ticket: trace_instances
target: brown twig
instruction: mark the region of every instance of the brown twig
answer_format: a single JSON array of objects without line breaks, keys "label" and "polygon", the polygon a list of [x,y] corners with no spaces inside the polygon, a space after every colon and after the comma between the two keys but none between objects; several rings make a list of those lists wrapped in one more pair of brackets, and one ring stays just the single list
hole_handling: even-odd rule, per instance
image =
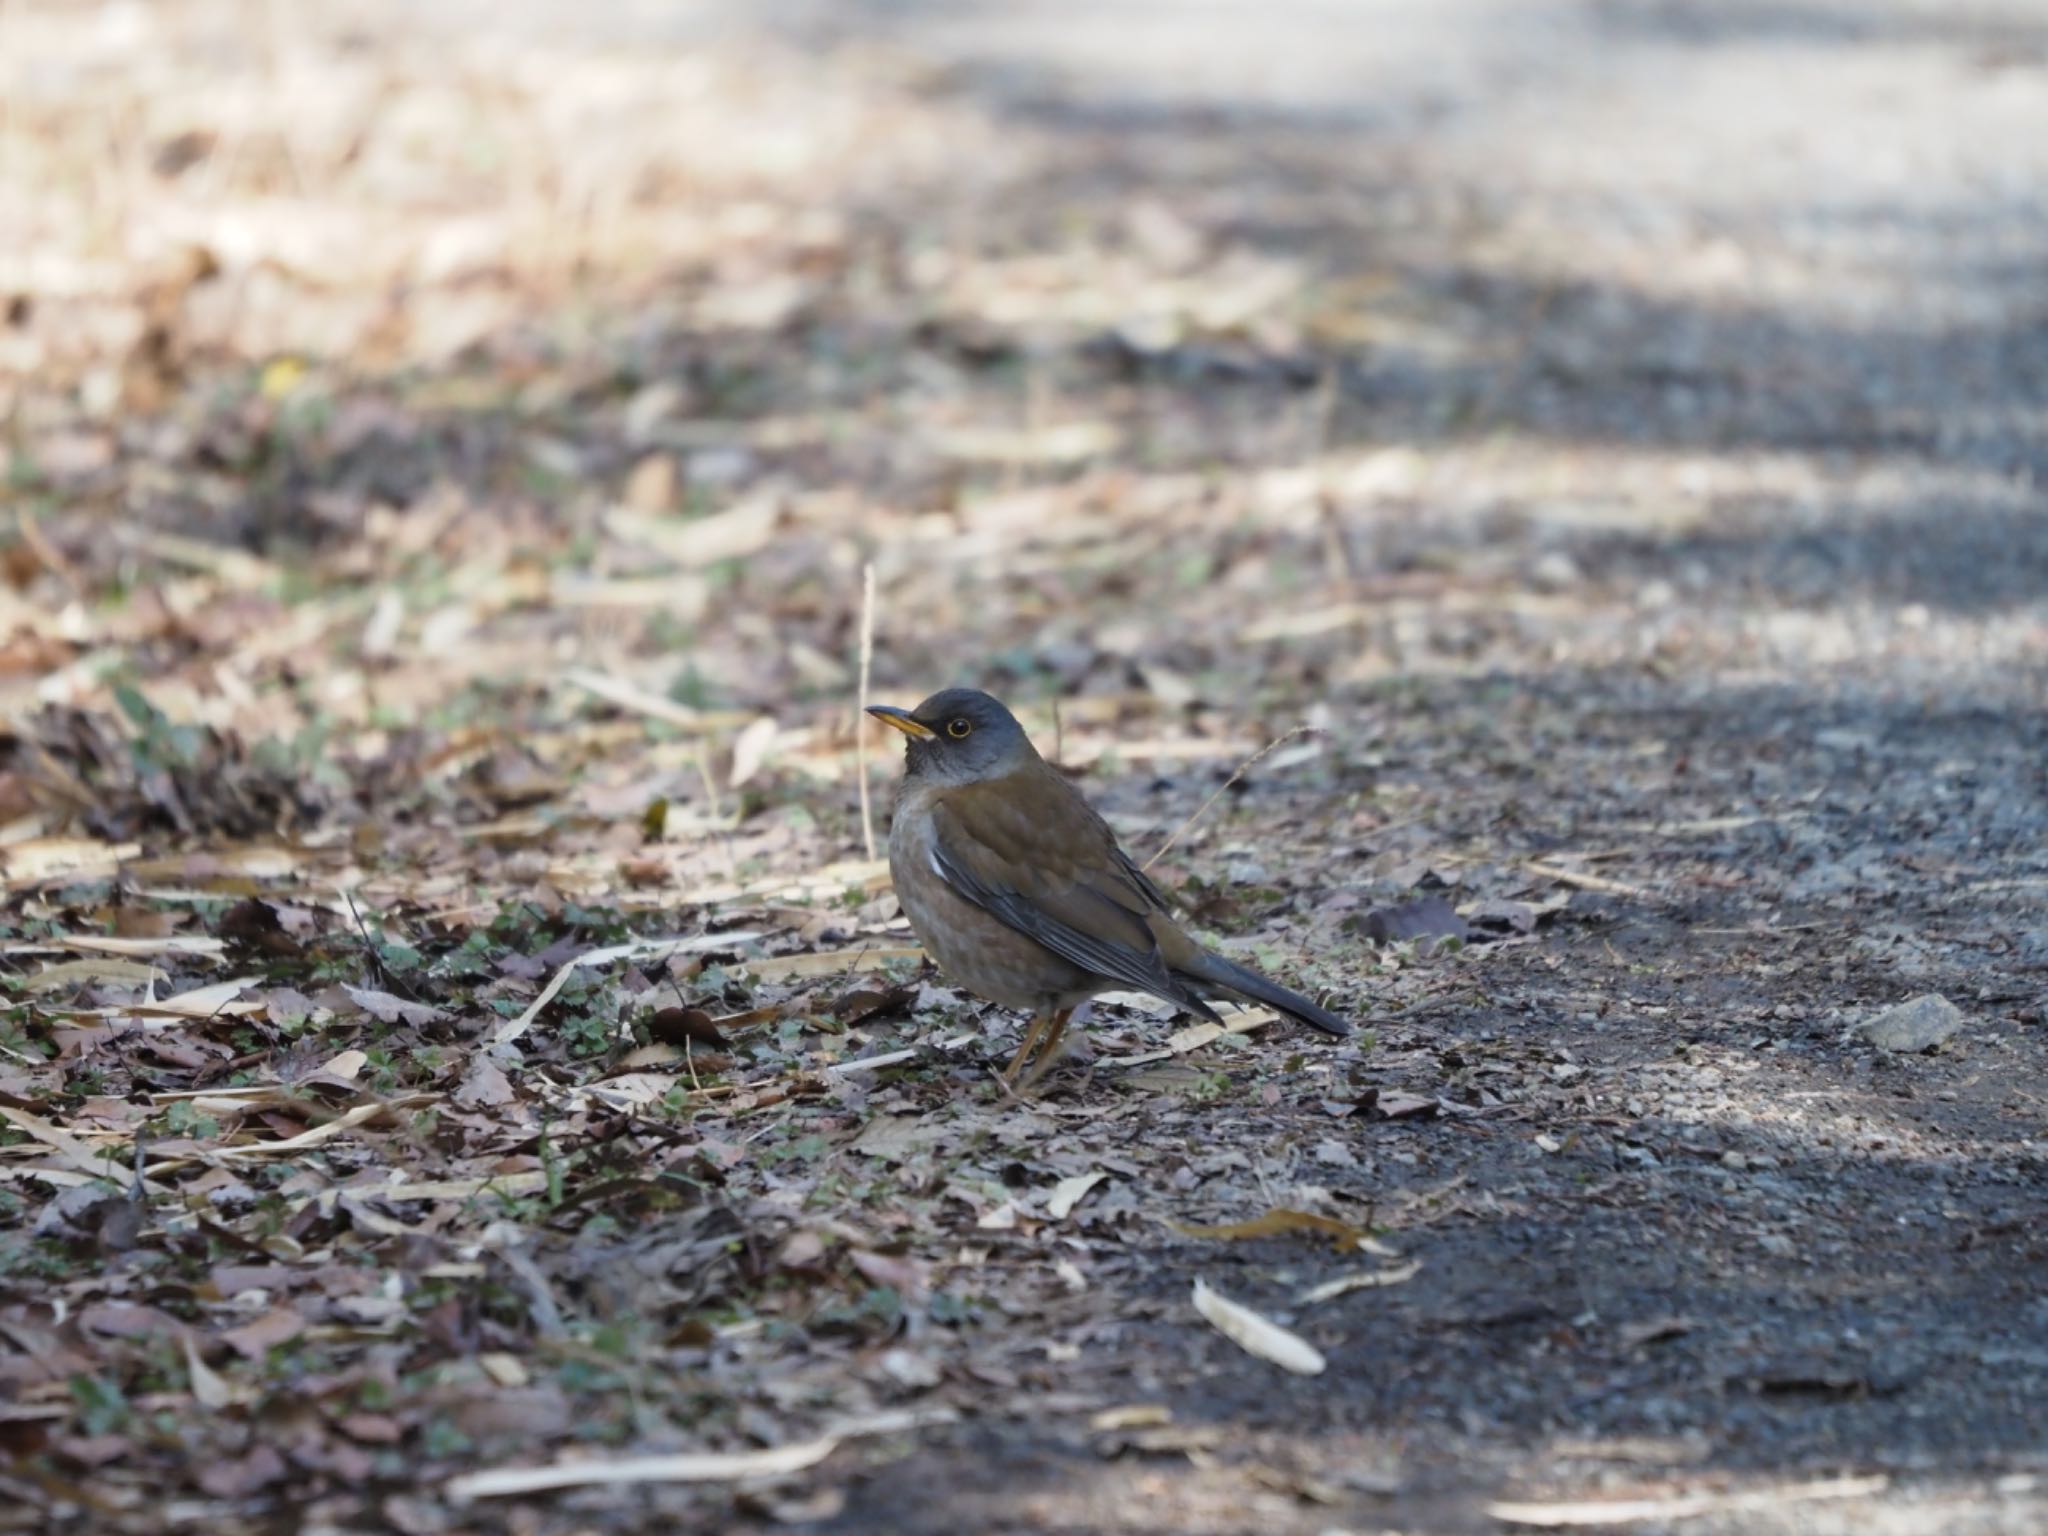
[{"label": "brown twig", "polygon": [[1522,867],[1529,873],[1574,887],[1598,893],[1611,894],[1642,900],[1656,900],[1654,893],[1635,885],[1578,871],[1543,861],[1527,860]]},{"label": "brown twig", "polygon": [[1178,827],[1141,867],[1146,872],[1210,809],[1219,798],[1237,784],[1256,763],[1290,740],[1313,732],[1313,727],[1302,724],[1273,739],[1239,764],[1226,781],[1204,801],[1202,805]]},{"label": "brown twig", "polygon": [[370,967],[371,980],[386,990],[396,989],[415,1002],[421,1001],[417,993],[404,979],[391,971],[380,954],[350,891],[342,890],[341,894],[362,941],[363,950]]},{"label": "brown twig", "polygon": [[871,862],[876,859],[876,846],[872,816],[867,753],[867,721],[873,641],[875,594],[874,566],[870,560],[863,567],[862,602],[859,643],[859,673],[856,724],[856,750],[859,803],[866,858]]}]

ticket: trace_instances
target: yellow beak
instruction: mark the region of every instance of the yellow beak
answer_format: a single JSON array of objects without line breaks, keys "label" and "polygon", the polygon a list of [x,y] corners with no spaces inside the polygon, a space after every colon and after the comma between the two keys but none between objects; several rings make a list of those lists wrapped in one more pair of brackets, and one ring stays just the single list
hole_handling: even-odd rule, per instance
[{"label": "yellow beak", "polygon": [[866,712],[882,723],[910,737],[928,739],[934,737],[935,732],[904,710],[890,706],[869,706]]}]

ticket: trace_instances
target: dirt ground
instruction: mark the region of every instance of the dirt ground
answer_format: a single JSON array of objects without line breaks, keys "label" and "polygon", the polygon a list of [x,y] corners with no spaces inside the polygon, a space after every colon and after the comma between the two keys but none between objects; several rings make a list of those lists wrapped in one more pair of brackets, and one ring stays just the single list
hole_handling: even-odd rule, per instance
[{"label": "dirt ground", "polygon": [[[288,6],[16,3],[0,10],[0,370],[13,516],[0,566],[0,1530],[1425,1533],[1591,1526],[1694,1533],[2036,1533],[2048,1524],[2048,6],[1591,0]],[[1085,1049],[1026,1104],[995,1081],[1022,1024],[924,971],[862,828],[863,765],[883,829],[896,754],[856,730],[864,570],[873,570],[873,697],[900,703],[960,682],[1006,697],[1158,875],[1200,932],[1359,1020],[1339,1044],[1254,1015],[1222,1035],[1134,999],[1099,1006]],[[1294,1375],[1203,1320],[1198,1282],[1305,1339],[1326,1368]],[[1888,1009],[1934,993],[1935,1044],[1886,1049]],[[492,1474],[562,1464],[562,1489],[505,1492]]]}]

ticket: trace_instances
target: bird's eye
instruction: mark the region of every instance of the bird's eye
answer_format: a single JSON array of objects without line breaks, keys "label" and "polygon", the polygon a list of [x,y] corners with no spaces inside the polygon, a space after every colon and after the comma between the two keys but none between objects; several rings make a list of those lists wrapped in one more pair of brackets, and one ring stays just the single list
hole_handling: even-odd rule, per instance
[{"label": "bird's eye", "polygon": [[964,718],[955,718],[948,723],[946,729],[949,736],[956,739],[963,738],[969,735],[973,728],[971,722]]}]

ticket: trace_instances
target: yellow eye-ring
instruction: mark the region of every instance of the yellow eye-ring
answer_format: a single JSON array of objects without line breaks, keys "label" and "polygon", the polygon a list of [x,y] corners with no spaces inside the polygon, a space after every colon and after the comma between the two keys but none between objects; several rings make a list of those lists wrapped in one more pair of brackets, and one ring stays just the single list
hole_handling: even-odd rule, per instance
[{"label": "yellow eye-ring", "polygon": [[956,739],[963,738],[969,735],[973,728],[971,722],[964,718],[955,718],[948,723],[946,729],[949,736]]}]

